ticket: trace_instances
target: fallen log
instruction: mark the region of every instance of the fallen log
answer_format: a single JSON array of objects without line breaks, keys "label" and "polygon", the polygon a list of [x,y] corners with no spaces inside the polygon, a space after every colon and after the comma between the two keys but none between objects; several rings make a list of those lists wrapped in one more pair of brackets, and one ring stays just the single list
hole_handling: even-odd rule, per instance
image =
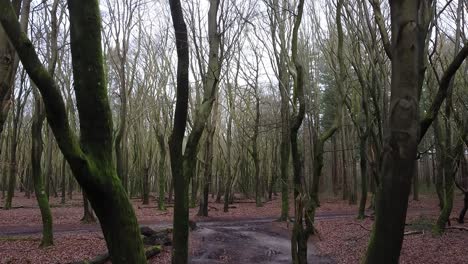
[{"label": "fallen log", "polygon": [[171,243],[170,233],[172,233],[172,229],[167,229],[159,230],[157,231],[145,226],[141,227],[140,226],[140,231],[143,236],[143,243],[146,245],[160,245],[167,246],[171,245],[172,241]]}]

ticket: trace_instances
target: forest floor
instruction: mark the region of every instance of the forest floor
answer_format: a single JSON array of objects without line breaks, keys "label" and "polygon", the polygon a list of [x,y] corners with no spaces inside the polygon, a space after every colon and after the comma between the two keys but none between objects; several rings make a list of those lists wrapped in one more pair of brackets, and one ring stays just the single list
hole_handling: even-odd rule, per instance
[{"label": "forest floor", "polygon": [[[190,232],[190,263],[212,264],[217,263],[273,263],[290,263],[290,246],[289,237],[293,224],[275,222],[280,213],[280,197],[276,197],[271,201],[267,202],[261,207],[256,207],[255,202],[248,199],[237,199],[230,207],[229,212],[224,213],[222,204],[210,202],[209,217],[196,217],[197,208],[190,209],[190,218],[197,223],[197,230]],[[52,211],[54,222],[55,245],[44,249],[39,248],[41,229],[41,217],[34,198],[26,199],[23,193],[17,193],[13,200],[14,210],[0,210],[0,263],[61,263],[67,263],[92,258],[106,252],[105,242],[98,224],[84,224],[80,222],[83,213],[81,195],[76,193],[72,200],[67,200],[65,204],[60,204],[60,198],[51,198]],[[337,198],[323,197],[316,218],[316,227],[320,234],[311,238],[309,245],[309,259],[311,263],[358,263],[365,251],[373,221],[372,217],[361,220],[356,219],[357,207]],[[437,199],[431,196],[421,195],[419,202],[410,200],[406,231],[418,231],[418,233],[405,236],[400,263],[445,263],[456,264],[468,263],[468,232],[460,229],[450,229],[441,237],[434,237],[431,232],[431,228],[438,215]],[[158,210],[152,198],[149,205],[142,206],[140,199],[132,199],[137,216],[141,225],[146,225],[156,229],[170,227],[172,219],[172,206],[165,211]],[[462,207],[462,196],[457,194],[452,215],[452,227],[461,226],[468,229],[468,224],[460,225],[455,220]],[[150,263],[170,263],[170,249],[166,248],[160,255],[152,259]]]}]

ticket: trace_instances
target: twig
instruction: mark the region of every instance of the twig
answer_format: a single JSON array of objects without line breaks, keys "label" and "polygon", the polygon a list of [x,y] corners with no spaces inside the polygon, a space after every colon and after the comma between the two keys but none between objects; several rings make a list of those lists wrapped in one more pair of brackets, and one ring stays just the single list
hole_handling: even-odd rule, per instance
[{"label": "twig", "polygon": [[420,234],[424,234],[424,232],[422,231],[408,231],[404,233],[405,236],[410,235]]},{"label": "twig", "polygon": [[467,227],[457,226],[452,226],[450,227],[446,227],[446,229],[458,230],[467,231],[468,231],[468,228]]}]

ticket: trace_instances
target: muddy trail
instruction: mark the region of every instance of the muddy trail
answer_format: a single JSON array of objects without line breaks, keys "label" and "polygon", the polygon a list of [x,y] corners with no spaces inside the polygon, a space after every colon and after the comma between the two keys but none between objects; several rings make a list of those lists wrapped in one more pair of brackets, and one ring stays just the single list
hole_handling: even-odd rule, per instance
[{"label": "muddy trail", "polygon": [[[274,264],[291,263],[290,236],[290,231],[277,223],[276,218],[268,217],[240,218],[229,218],[217,217],[198,220],[196,224],[197,228],[191,232],[192,240],[200,242],[200,247],[195,246],[190,257],[190,263],[199,264],[235,263],[248,264],[264,264],[269,263]],[[0,226],[0,237],[36,236],[41,234],[42,226],[16,225],[18,226]],[[60,235],[93,232],[101,232],[99,224],[54,225],[54,234]],[[315,219],[319,221],[348,218],[355,218],[357,214],[350,212],[322,212],[317,214]],[[336,263],[332,259],[318,255],[314,244],[309,241],[308,256],[309,263]],[[148,226],[154,229],[171,228],[172,222],[150,221],[141,221],[140,226]],[[411,213],[431,212],[428,210],[415,210]]]},{"label": "muddy trail", "polygon": [[[290,241],[288,231],[277,227],[273,221],[262,220],[231,223],[211,223],[203,224],[191,234],[194,239],[201,242],[203,248],[197,249],[190,258],[190,263],[197,264],[239,263],[246,264],[264,264],[269,263],[274,264],[291,263],[291,258]],[[308,259],[309,263],[334,263],[331,259],[317,255],[316,250],[313,244],[309,242],[308,251]]]}]

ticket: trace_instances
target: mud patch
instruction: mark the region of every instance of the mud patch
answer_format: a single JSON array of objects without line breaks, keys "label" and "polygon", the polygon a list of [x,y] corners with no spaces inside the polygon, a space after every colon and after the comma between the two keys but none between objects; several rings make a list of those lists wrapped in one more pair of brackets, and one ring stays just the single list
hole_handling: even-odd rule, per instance
[{"label": "mud patch", "polygon": [[[247,222],[210,224],[205,225],[201,224],[199,229],[192,233],[193,239],[201,241],[201,248],[194,252],[190,259],[190,263],[199,264],[235,263],[250,264],[282,264],[291,263],[290,242],[288,235],[277,228],[270,222],[264,221]],[[334,263],[331,259],[317,255],[316,250],[313,244],[309,242],[308,263]]]}]

